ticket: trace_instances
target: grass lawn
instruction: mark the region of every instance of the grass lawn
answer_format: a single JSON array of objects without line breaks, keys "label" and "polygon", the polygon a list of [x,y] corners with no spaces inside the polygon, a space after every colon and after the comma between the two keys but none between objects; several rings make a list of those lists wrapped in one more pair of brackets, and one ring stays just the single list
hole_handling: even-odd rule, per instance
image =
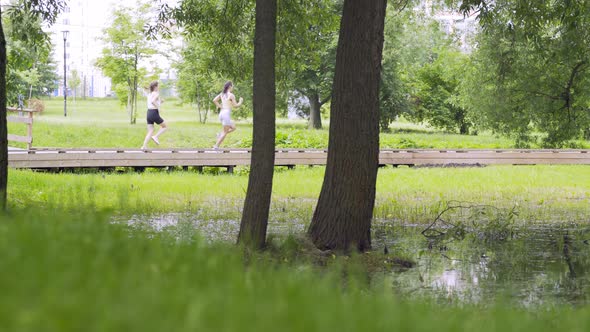
[{"label": "grass lawn", "polygon": [[[45,100],[46,110],[35,118],[34,131],[34,147],[119,147],[140,148],[145,134],[145,111],[142,106],[144,99],[140,100],[137,124],[130,125],[126,110],[115,99],[98,99],[78,100],[74,103],[70,100],[68,105],[68,117],[63,117],[63,100],[55,98]],[[416,125],[402,121],[392,124],[392,133],[381,133],[381,148],[510,148],[515,144],[512,140],[485,133],[478,136],[465,136],[436,131],[421,125]],[[169,124],[170,130],[162,136],[161,147],[199,147],[210,148],[214,143],[215,135],[221,128],[216,114],[211,114],[206,124],[199,123],[197,112],[188,105],[179,105],[177,101],[171,100],[163,104],[161,115]],[[291,120],[278,118],[277,123],[277,147],[313,148],[326,148],[328,140],[328,129],[307,131],[305,120]],[[238,130],[227,137],[225,147],[251,147],[252,126],[251,119],[237,119]],[[24,134],[24,126],[17,124],[9,124],[9,133]],[[324,125],[330,123],[324,119]]]}]

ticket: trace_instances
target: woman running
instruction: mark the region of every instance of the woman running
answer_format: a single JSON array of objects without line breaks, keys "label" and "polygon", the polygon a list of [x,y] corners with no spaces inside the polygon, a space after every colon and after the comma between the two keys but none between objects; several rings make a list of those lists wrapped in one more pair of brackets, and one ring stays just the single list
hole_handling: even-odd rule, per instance
[{"label": "woman running", "polygon": [[[154,81],[149,85],[150,92],[147,98],[147,133],[143,144],[141,148],[143,150],[147,149],[147,145],[150,139],[151,138],[155,143],[159,145],[159,136],[167,130],[167,125],[164,119],[161,118],[159,112],[160,104],[163,102],[159,95],[159,85],[158,81]],[[160,127],[159,131],[153,137],[152,135],[154,131],[154,123],[158,124]]]},{"label": "woman running", "polygon": [[240,98],[239,102],[236,103],[235,95],[232,93],[233,87],[233,83],[229,81],[225,83],[225,84],[222,92],[213,99],[213,101],[217,107],[221,109],[219,116],[220,121],[222,125],[222,132],[217,134],[217,140],[213,148],[218,149],[220,145],[228,134],[236,130],[236,126],[231,119],[231,111],[233,107],[237,107],[241,106],[243,102],[243,98]]}]

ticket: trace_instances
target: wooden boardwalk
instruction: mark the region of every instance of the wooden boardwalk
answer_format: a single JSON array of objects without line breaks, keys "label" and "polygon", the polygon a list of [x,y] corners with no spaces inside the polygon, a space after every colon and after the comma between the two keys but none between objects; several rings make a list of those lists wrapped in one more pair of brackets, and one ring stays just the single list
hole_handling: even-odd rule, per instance
[{"label": "wooden boardwalk", "polygon": [[[133,167],[137,168],[152,167],[188,166],[203,167],[211,166],[232,168],[235,166],[250,165],[250,149],[223,149],[219,150],[207,149],[156,149],[144,151],[137,149],[69,149],[53,148],[51,149],[19,150],[9,150],[8,167],[17,168],[40,169],[88,168]],[[470,149],[427,150],[421,149],[382,149],[378,160],[381,165],[402,165],[417,166],[421,165],[446,166],[507,164],[512,165],[552,164],[579,164],[590,165],[590,150],[530,150],[508,149],[486,150]],[[326,165],[327,150],[301,149],[276,149],[275,166],[318,165]]]}]

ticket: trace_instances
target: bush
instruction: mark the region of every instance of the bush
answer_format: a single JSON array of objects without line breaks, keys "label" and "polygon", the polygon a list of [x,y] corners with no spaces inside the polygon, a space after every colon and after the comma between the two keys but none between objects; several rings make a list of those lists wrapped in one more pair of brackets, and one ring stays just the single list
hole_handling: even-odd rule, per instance
[{"label": "bush", "polygon": [[28,100],[28,107],[36,112],[42,113],[45,109],[45,105],[43,101],[39,99],[35,98],[33,98]]}]

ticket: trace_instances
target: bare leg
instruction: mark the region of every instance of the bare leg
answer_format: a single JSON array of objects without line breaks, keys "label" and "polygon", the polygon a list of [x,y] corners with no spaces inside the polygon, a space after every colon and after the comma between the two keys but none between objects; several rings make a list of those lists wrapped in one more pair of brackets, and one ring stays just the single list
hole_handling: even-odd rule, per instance
[{"label": "bare leg", "polygon": [[236,130],[236,129],[235,125],[231,125],[229,126],[225,126],[223,127],[223,131],[218,137],[217,141],[215,145],[216,148],[219,147],[224,140],[227,135],[228,134]]},{"label": "bare leg", "polygon": [[158,142],[158,140],[159,136],[163,133],[168,129],[167,126],[166,122],[162,122],[160,125],[160,128],[154,137],[156,142]]},{"label": "bare leg", "polygon": [[147,145],[152,135],[154,130],[154,126],[150,124],[148,124],[147,127],[147,133],[142,146],[141,149],[147,149]]}]

